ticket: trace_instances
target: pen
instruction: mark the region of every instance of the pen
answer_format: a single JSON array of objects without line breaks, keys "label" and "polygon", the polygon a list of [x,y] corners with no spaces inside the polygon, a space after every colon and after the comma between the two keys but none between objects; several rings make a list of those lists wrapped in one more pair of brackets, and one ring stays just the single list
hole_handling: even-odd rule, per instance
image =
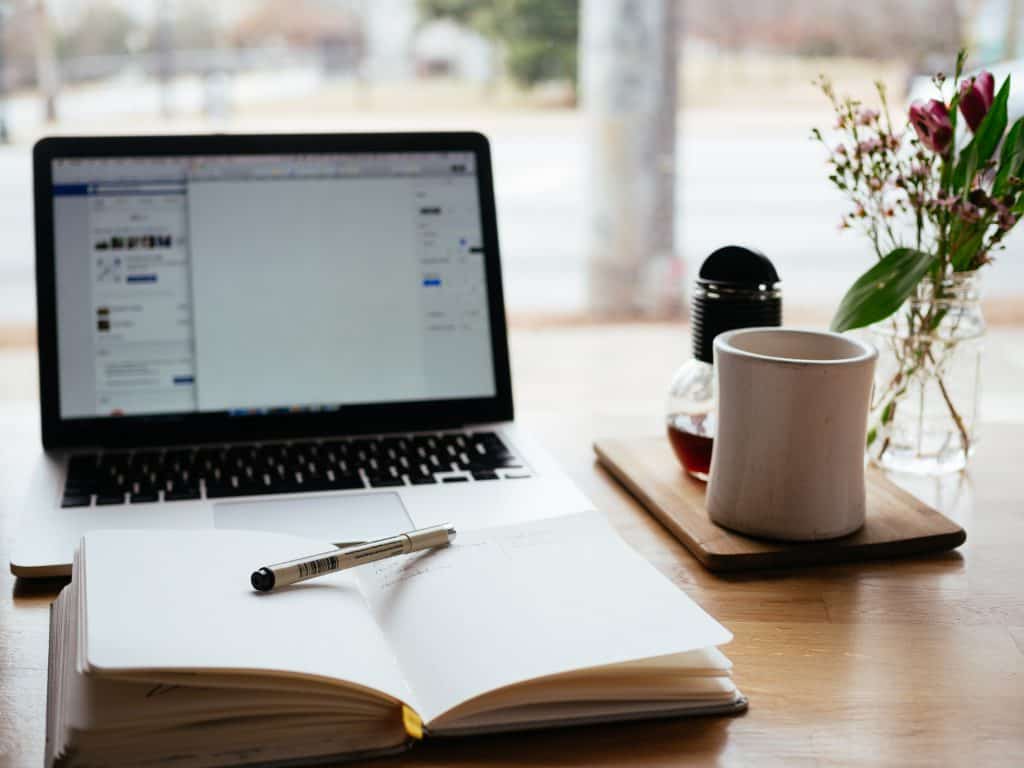
[{"label": "pen", "polygon": [[390,537],[262,567],[252,573],[250,579],[252,587],[256,590],[264,592],[363,564],[400,555],[437,547],[447,546],[456,536],[455,528],[449,523],[415,530]]}]

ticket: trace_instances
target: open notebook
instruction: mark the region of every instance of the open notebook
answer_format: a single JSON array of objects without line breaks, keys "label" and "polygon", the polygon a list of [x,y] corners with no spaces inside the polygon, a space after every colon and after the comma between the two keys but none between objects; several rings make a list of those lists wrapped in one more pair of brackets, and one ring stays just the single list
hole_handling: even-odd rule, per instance
[{"label": "open notebook", "polygon": [[588,514],[480,531],[461,532],[452,546],[379,562],[270,593],[255,593],[247,583],[255,567],[321,551],[324,544],[277,534],[239,531],[93,532],[84,537],[74,560],[72,583],[60,593],[52,611],[47,723],[47,765],[144,766],[160,763],[189,766],[306,761],[398,751],[423,738],[625,719],[741,711],[747,704],[730,679],[730,663],[716,647],[732,639],[729,633],[625,544],[599,515]]}]

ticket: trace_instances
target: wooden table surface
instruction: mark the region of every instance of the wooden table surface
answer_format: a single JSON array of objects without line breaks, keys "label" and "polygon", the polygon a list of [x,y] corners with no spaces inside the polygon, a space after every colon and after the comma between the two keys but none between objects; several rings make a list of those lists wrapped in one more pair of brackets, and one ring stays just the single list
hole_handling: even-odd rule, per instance
[{"label": "wooden table surface", "polygon": [[[735,665],[735,679],[750,701],[750,712],[740,717],[638,723],[421,744],[404,756],[377,761],[373,765],[789,765],[1024,765],[1024,461],[1024,423],[1007,419],[986,425],[969,474],[906,482],[908,487],[967,528],[968,542],[957,552],[914,559],[718,577],[707,572],[595,464],[590,446],[595,437],[654,433],[658,428],[668,376],[689,348],[679,328],[641,327],[518,331],[511,339],[517,401],[523,422],[540,437],[630,544],[735,633],[735,641],[724,649]],[[0,765],[41,765],[44,736],[47,607],[63,582],[17,582],[4,568],[0,580]],[[33,405],[23,402],[0,402],[0,480],[7,494],[21,479],[18,466],[39,445]],[[1002,385],[998,405],[1024,406],[1018,374],[1002,357],[990,363]],[[16,509],[0,509],[0,555],[5,561],[16,530]]]}]

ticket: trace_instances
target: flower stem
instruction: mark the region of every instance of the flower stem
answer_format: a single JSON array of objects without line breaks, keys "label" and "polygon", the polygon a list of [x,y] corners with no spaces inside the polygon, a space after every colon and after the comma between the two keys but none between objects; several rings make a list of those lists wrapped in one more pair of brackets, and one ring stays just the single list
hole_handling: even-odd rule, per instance
[{"label": "flower stem", "polygon": [[[943,380],[943,377],[936,372],[935,379],[944,400],[960,434],[961,441],[965,455],[969,452],[970,444],[970,439],[962,418],[954,405]],[[934,364],[934,360],[929,349],[927,353],[930,361]]]}]

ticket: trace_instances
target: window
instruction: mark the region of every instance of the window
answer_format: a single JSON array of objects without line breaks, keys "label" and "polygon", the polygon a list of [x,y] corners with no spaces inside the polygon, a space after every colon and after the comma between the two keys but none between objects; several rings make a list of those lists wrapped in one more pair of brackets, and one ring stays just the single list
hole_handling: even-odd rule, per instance
[{"label": "window", "polygon": [[[809,82],[824,71],[842,88],[870,97],[875,78],[887,82],[897,113],[937,69],[948,69],[958,47],[968,41],[977,66],[1016,59],[1021,39],[1015,3],[916,0],[908,3],[777,0],[683,3],[670,0],[586,2],[567,0],[492,2],[471,0],[227,0],[213,4],[193,0],[5,0],[0,8],[0,326],[31,326],[34,320],[29,154],[34,138],[50,133],[480,129],[492,139],[507,303],[511,316],[685,314],[685,294],[703,257],[720,244],[739,241],[760,248],[774,260],[782,277],[788,319],[826,317],[851,281],[871,263],[868,244],[853,234],[835,231],[845,206],[826,181],[821,148],[808,140],[810,127],[829,125],[829,106]],[[986,282],[990,318],[1015,317],[1024,279],[1021,233],[1013,234],[999,260],[999,279]],[[651,114],[641,132],[635,115]]]}]

